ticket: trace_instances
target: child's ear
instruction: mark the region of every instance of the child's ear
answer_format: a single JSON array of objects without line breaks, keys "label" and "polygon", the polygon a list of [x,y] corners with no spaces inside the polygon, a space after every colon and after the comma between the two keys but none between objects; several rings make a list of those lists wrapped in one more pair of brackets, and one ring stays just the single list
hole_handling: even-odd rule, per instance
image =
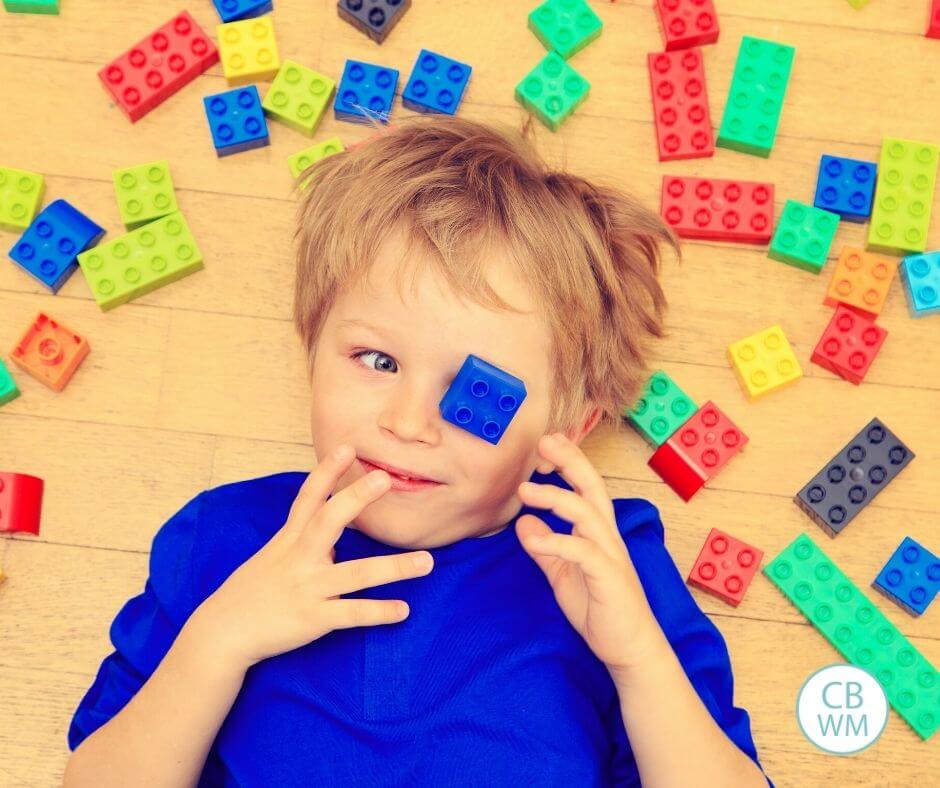
[{"label": "child's ear", "polygon": [[[585,411],[584,418],[579,422],[565,430],[563,432],[571,441],[579,445],[582,441],[593,429],[599,422],[602,414],[600,407],[589,404]],[[546,460],[540,459],[536,467],[536,471],[543,475],[551,473],[555,470],[555,465]]]}]

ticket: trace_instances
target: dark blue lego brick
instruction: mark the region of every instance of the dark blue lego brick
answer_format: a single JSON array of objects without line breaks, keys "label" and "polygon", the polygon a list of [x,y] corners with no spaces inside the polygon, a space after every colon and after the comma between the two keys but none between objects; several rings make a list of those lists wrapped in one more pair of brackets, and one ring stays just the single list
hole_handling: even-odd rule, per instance
[{"label": "dark blue lego brick", "polygon": [[352,60],[347,60],[336,94],[334,106],[334,115],[337,120],[366,124],[370,123],[370,117],[386,124],[390,114],[399,78],[399,70]]},{"label": "dark blue lego brick", "polygon": [[411,5],[411,0],[338,0],[337,7],[339,16],[367,35],[376,42],[381,44]]},{"label": "dark blue lego brick", "polygon": [[458,108],[472,72],[471,67],[465,64],[422,48],[408,82],[402,95],[403,104],[407,109],[418,112],[454,115]]},{"label": "dark blue lego brick", "polygon": [[77,255],[97,243],[106,231],[63,199],[51,203],[38,214],[9,253],[10,257],[25,270],[53,292],[57,292],[77,267]]},{"label": "dark blue lego brick", "polygon": [[823,155],[821,159],[814,203],[815,207],[837,213],[842,219],[855,222],[866,222],[871,215],[877,167],[875,163],[828,155]]},{"label": "dark blue lego brick", "polygon": [[874,581],[871,586],[898,604],[912,615],[918,616],[924,613],[940,590],[940,559],[913,539],[906,536]]},{"label": "dark blue lego brick", "polygon": [[250,85],[204,98],[204,105],[217,155],[220,157],[268,145],[269,137],[267,125],[257,87]]},{"label": "dark blue lego brick", "polygon": [[474,355],[469,355],[439,404],[441,414],[444,419],[493,444],[497,444],[524,400],[527,392],[523,381]]},{"label": "dark blue lego brick", "polygon": [[272,0],[212,0],[223,23],[259,16],[272,11],[273,7]]}]

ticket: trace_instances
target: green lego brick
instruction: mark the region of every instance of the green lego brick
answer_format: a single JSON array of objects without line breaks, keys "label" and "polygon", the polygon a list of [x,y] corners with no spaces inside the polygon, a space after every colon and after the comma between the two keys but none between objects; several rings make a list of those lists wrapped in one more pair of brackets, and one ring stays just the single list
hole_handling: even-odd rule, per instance
[{"label": "green lego brick", "polygon": [[584,0],[548,0],[529,13],[528,27],[548,50],[553,50],[566,59],[582,49],[601,35],[603,22]]},{"label": "green lego brick", "polygon": [[184,277],[203,267],[203,258],[181,213],[176,212],[78,255],[78,261],[98,304],[102,310],[108,310]]},{"label": "green lego brick", "polygon": [[285,60],[278,71],[270,88],[262,101],[262,106],[266,115],[282,122],[301,133],[312,137],[335,91],[336,83],[330,78],[290,60]]},{"label": "green lego brick", "polygon": [[865,6],[870,0],[846,0],[854,9],[858,10]]},{"label": "green lego brick", "polygon": [[591,84],[563,60],[556,52],[549,52],[545,57],[515,88],[515,97],[520,103],[542,121],[551,131],[557,131],[561,124],[588,96]]},{"label": "green lego brick", "polygon": [[876,186],[866,248],[892,254],[925,251],[938,165],[938,145],[895,138],[884,138],[878,168]]},{"label": "green lego brick", "polygon": [[179,210],[167,161],[157,161],[149,163],[117,170],[112,174],[122,222],[129,231],[135,228]]},{"label": "green lego brick", "polygon": [[764,157],[769,156],[774,144],[795,53],[794,47],[743,35],[717,141],[717,146]]},{"label": "green lego brick", "polygon": [[890,703],[922,739],[929,739],[940,725],[940,676],[931,664],[818,547],[806,533],[799,536],[762,571],[849,662],[867,670],[882,684]]},{"label": "green lego brick", "polygon": [[662,370],[657,370],[646,382],[640,397],[631,409],[624,414],[634,428],[653,446],[658,448],[681,426],[695,413],[698,407],[690,397]]},{"label": "green lego brick", "polygon": [[8,369],[2,360],[0,360],[0,406],[1,406],[17,398],[21,394],[13,378]]},{"label": "green lego brick", "polygon": [[46,14],[55,15],[59,15],[59,0],[3,0],[4,7],[8,12],[19,13]]},{"label": "green lego brick", "polygon": [[312,164],[334,154],[344,151],[345,149],[339,137],[333,137],[289,156],[288,163],[292,176],[296,179]]},{"label": "green lego brick", "polygon": [[787,263],[811,272],[818,274],[824,266],[839,223],[839,218],[837,214],[792,200],[787,200],[770,245],[768,255],[772,259]]},{"label": "green lego brick", "polygon": [[41,174],[10,168],[0,167],[0,228],[16,231],[26,229],[32,221],[41,203],[45,186],[44,178]]}]

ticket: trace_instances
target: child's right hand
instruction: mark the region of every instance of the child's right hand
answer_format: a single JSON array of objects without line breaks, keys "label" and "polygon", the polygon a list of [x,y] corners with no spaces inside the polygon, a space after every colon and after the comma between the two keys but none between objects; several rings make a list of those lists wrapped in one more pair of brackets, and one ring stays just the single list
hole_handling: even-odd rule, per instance
[{"label": "child's right hand", "polygon": [[425,575],[433,568],[433,558],[425,550],[334,563],[335,544],[345,527],[369,504],[381,497],[390,488],[390,478],[385,471],[374,470],[328,499],[331,492],[356,456],[350,446],[339,446],[309,474],[294,501],[285,524],[262,549],[239,567],[194,613],[188,626],[222,663],[247,668],[263,659],[300,647],[336,629],[399,622],[410,613],[406,602],[399,600],[339,599],[339,595],[407,578]]}]

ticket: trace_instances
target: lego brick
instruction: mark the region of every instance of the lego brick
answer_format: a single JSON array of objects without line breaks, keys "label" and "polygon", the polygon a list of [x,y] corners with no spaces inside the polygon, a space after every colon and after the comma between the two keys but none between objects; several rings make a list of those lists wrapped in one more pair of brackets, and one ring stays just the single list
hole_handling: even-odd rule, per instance
[{"label": "lego brick", "polygon": [[795,53],[795,49],[791,46],[743,35],[717,141],[717,146],[768,158],[774,144]]},{"label": "lego brick", "polygon": [[928,27],[925,33],[925,37],[940,39],[940,0],[932,0],[929,8]]},{"label": "lego brick", "polygon": [[387,123],[391,112],[399,78],[399,70],[353,60],[347,60],[336,94],[334,106],[334,115],[337,120],[370,125],[372,119]]},{"label": "lego brick", "polygon": [[2,359],[0,359],[0,406],[9,403],[18,397],[20,393],[16,383]]},{"label": "lego brick", "polygon": [[824,266],[838,226],[839,218],[836,214],[791,200],[787,200],[770,245],[768,256],[772,259],[784,262],[810,272],[818,274]]},{"label": "lego brick", "polygon": [[166,161],[156,161],[148,163],[124,168],[114,171],[113,180],[122,222],[126,229],[131,230],[178,210],[173,181]]},{"label": "lego brick", "polygon": [[52,202],[42,210],[10,251],[9,256],[23,269],[55,294],[77,268],[77,254],[97,243],[106,231],[63,199]]},{"label": "lego brick", "polygon": [[658,447],[670,437],[697,409],[697,405],[663,370],[657,370],[645,383],[641,395],[632,408],[624,414],[631,424],[644,439],[654,447]]},{"label": "lego brick", "polygon": [[552,131],[557,131],[560,126],[589,95],[590,83],[568,64],[556,52],[549,52],[543,59],[515,88],[515,98],[524,108],[533,114]]},{"label": "lego brick", "polygon": [[811,361],[856,385],[860,384],[878,353],[888,333],[886,329],[877,325],[868,317],[853,311],[840,303],[812,354]]},{"label": "lego brick", "polygon": [[0,166],[0,229],[15,231],[25,230],[30,224],[35,216],[43,197],[45,186],[44,176],[38,173]]},{"label": "lego brick", "polygon": [[466,359],[439,404],[441,415],[447,421],[492,444],[497,445],[526,397],[527,391],[523,381],[478,357],[471,354]]},{"label": "lego brick", "polygon": [[39,535],[44,483],[42,479],[28,474],[0,471],[0,532],[10,533],[21,532]]},{"label": "lego brick", "polygon": [[102,310],[106,311],[180,279],[203,268],[203,257],[181,213],[175,212],[79,255],[79,263],[97,303]]},{"label": "lego brick", "polygon": [[926,254],[905,257],[901,262],[900,267],[907,301],[912,318],[940,314],[940,252],[931,252]]},{"label": "lego brick", "polygon": [[288,163],[292,176],[296,179],[311,165],[320,160],[345,150],[341,140],[337,137],[333,137],[289,156]]},{"label": "lego brick", "polygon": [[647,58],[651,89],[655,130],[657,138],[659,161],[709,157],[714,154],[714,143],[701,50],[691,49],[672,53],[650,53]]},{"label": "lego brick", "polygon": [[468,65],[423,48],[419,54],[414,67],[402,95],[403,106],[408,109],[416,112],[454,115],[458,109],[472,73],[472,68]]},{"label": "lego brick", "polygon": [[898,265],[896,260],[878,254],[868,253],[854,247],[844,247],[838,259],[824,301],[827,306],[834,307],[841,303],[851,307],[875,319],[881,312]]},{"label": "lego brick", "polygon": [[135,122],[171,96],[219,60],[219,51],[187,11],[182,11],[100,70],[98,74],[106,90],[131,121]]},{"label": "lego brick", "polygon": [[40,311],[11,353],[11,358],[16,365],[55,391],[62,391],[90,350],[89,344],[85,338]]},{"label": "lego brick", "polygon": [[217,156],[222,157],[269,145],[270,141],[267,125],[259,94],[255,84],[250,86],[204,97],[204,106]]},{"label": "lego brick", "polygon": [[795,503],[831,537],[837,536],[909,463],[916,455],[878,419],[874,418],[796,494]]},{"label": "lego brick", "polygon": [[839,652],[850,663],[867,670],[881,683],[892,706],[923,740],[930,738],[940,725],[940,676],[930,663],[805,533],[799,536],[762,571]]},{"label": "lego brick", "polygon": [[258,16],[271,12],[273,8],[272,0],[212,0],[217,10],[223,23],[241,20]]},{"label": "lego brick", "polygon": [[729,359],[746,394],[751,400],[756,399],[794,382],[803,376],[802,369],[780,325],[778,324],[729,345],[727,350]]},{"label": "lego brick", "polygon": [[339,17],[347,22],[368,36],[377,43],[381,44],[402,18],[411,5],[411,0],[338,0],[337,9]]},{"label": "lego brick", "polygon": [[762,551],[717,529],[712,528],[687,578],[687,583],[711,594],[731,605],[737,607],[742,600],[752,579],[758,570],[763,555]]},{"label": "lego brick", "polygon": [[315,71],[290,60],[285,60],[275,78],[262,103],[265,114],[273,119],[278,120],[299,132],[308,136],[313,136],[334,93],[336,84],[334,80]]},{"label": "lego brick", "polygon": [[846,0],[854,9],[858,10],[864,7],[870,0]]},{"label": "lego brick", "polygon": [[60,13],[59,4],[59,0],[3,0],[4,7],[7,12],[20,13],[58,15]]},{"label": "lego brick", "polygon": [[828,155],[823,155],[820,162],[814,206],[836,213],[844,220],[856,222],[865,222],[871,214],[877,166],[875,163]]},{"label": "lego brick", "polygon": [[280,60],[271,15],[217,25],[217,35],[220,59],[225,77],[230,86],[240,86],[259,81],[270,80],[276,75],[280,67]]},{"label": "lego brick", "polygon": [[883,141],[878,167],[875,194],[867,241],[867,249],[890,253],[921,252],[926,249],[927,235],[936,180],[939,148],[933,144],[886,137]]},{"label": "lego brick", "polygon": [[656,0],[656,9],[663,35],[666,51],[678,50],[717,42],[720,30],[718,18],[712,0]]},{"label": "lego brick", "polygon": [[774,197],[774,184],[768,183],[665,175],[663,179],[661,193],[661,216],[681,238],[730,241],[749,243],[766,243],[770,241],[773,225]]},{"label": "lego brick", "polygon": [[600,36],[603,26],[603,22],[584,0],[547,0],[528,14],[528,27],[548,50],[557,52],[562,58],[567,59]]},{"label": "lego brick", "polygon": [[891,557],[872,583],[872,587],[896,603],[913,616],[920,616],[926,611],[940,590],[940,558],[910,537],[905,537]]}]

